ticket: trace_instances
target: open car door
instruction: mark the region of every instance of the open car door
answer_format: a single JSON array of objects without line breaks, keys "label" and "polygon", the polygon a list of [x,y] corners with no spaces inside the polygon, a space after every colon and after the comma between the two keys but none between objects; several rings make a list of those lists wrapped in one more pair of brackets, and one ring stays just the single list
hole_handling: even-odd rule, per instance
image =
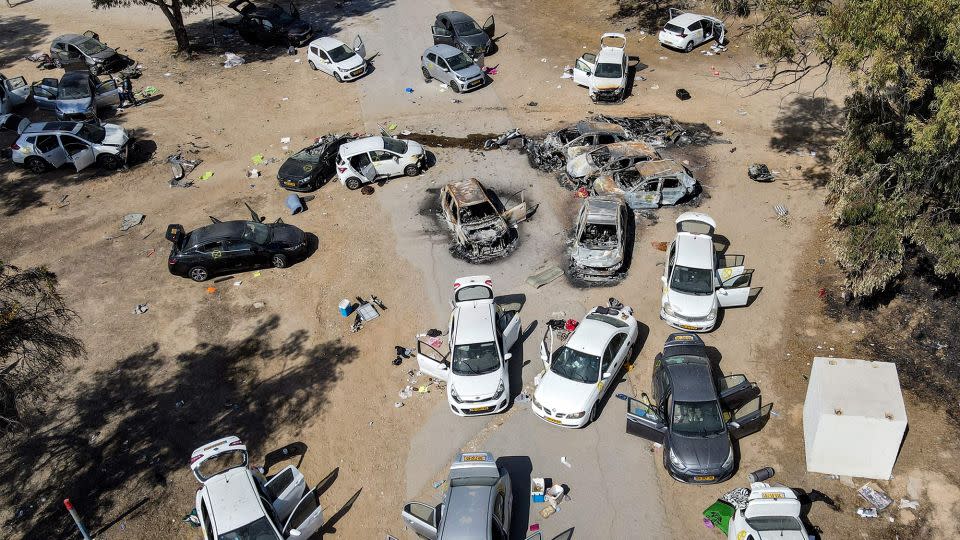
[{"label": "open car door", "polygon": [[750,287],[753,273],[753,269],[744,269],[738,274],[724,280],[722,278],[722,272],[729,269],[721,269],[717,271],[721,276],[720,286],[717,290],[716,293],[719,304],[723,307],[741,307],[747,305],[752,294],[753,289]]},{"label": "open car door", "polygon": [[302,498],[306,489],[305,479],[298,469],[292,465],[288,465],[277,474],[270,478],[263,486],[269,496],[271,504],[279,520],[285,522]]},{"label": "open car door", "polygon": [[418,341],[417,346],[417,360],[420,371],[440,380],[447,381],[449,377],[449,362],[447,358],[448,355],[440,353],[439,351],[423,341]]},{"label": "open car door", "polygon": [[431,31],[433,36],[433,40],[435,45],[440,44],[444,44],[453,45],[453,37],[452,32],[441,26],[436,25],[431,27]]},{"label": "open car door", "polygon": [[17,77],[3,79],[2,83],[4,87],[5,93],[11,107],[15,107],[26,103],[32,95],[32,87],[28,84],[22,75]]},{"label": "open car door", "polygon": [[595,69],[596,61],[596,55],[591,53],[585,53],[577,60],[573,70],[573,79],[575,83],[581,86],[589,86],[589,79]]},{"label": "open car door", "polygon": [[715,221],[709,216],[703,213],[697,212],[683,212],[676,220],[677,232],[686,232],[694,234],[705,234],[712,235],[716,227]]},{"label": "open car door", "polygon": [[493,40],[495,33],[495,20],[493,15],[490,15],[482,27],[484,32]]},{"label": "open car door", "polygon": [[366,58],[366,52],[365,45],[361,37],[357,35],[353,43],[353,49],[356,53],[358,55],[362,58]]},{"label": "open car door", "polygon": [[628,191],[625,195],[625,202],[632,208],[655,208],[659,207],[661,200],[660,181],[655,179],[641,182],[634,190]]},{"label": "open car door", "polygon": [[752,400],[735,411],[727,425],[731,436],[738,439],[748,436],[760,430],[769,419],[770,413],[772,409],[772,404],[762,405],[760,396]]},{"label": "open car door", "polygon": [[627,41],[625,35],[622,33],[604,33],[600,39],[600,44],[601,48],[605,47],[609,47],[622,49],[626,49]]},{"label": "open car door", "polygon": [[418,536],[431,540],[437,540],[438,536],[438,515],[437,508],[418,502],[411,502],[404,505],[401,517],[406,527],[414,531]]},{"label": "open car door", "polygon": [[298,502],[284,525],[283,532],[283,537],[301,537],[305,539],[311,538],[323,525],[324,521],[323,516],[323,510],[319,502],[317,494],[317,487],[311,490]]},{"label": "open car door", "polygon": [[540,345],[540,356],[545,369],[549,370],[554,344],[554,337],[552,329],[548,326]]},{"label": "open car door", "polygon": [[378,172],[374,164],[371,162],[364,166],[360,171],[367,181],[367,182],[371,182],[375,181],[378,175]]},{"label": "open car door", "polygon": [[119,95],[120,91],[115,80],[111,78],[99,84],[96,89],[96,106],[101,107],[111,105],[119,105],[120,101]]},{"label": "open car door", "polygon": [[78,172],[92,165],[96,161],[92,147],[86,146],[85,148],[79,149],[70,155],[70,159]]},{"label": "open car door", "polygon": [[498,317],[498,329],[502,334],[503,355],[509,354],[519,337],[520,329],[520,317],[518,312],[514,311],[507,311]]},{"label": "open car door", "polygon": [[667,431],[667,427],[652,408],[638,400],[631,398],[627,398],[626,425],[626,432],[632,435],[647,439],[653,442],[662,444]]},{"label": "open car door", "polygon": [[723,377],[719,382],[719,400],[726,410],[736,410],[760,395],[760,391],[757,385],[751,382],[742,374]]},{"label": "open car door", "polygon": [[528,214],[527,205],[525,201],[521,201],[521,203],[505,211],[502,216],[509,226],[514,227],[520,222],[527,220]]}]

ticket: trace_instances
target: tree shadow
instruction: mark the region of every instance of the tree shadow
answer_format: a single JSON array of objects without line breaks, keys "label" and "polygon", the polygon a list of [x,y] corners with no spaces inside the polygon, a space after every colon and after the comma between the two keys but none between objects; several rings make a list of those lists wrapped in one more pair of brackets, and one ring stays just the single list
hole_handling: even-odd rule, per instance
[{"label": "tree shadow", "polygon": [[826,97],[797,96],[773,122],[774,135],[770,140],[770,148],[781,152],[804,153],[815,152],[815,165],[804,176],[816,187],[823,187],[829,179],[829,153],[843,133],[842,119],[844,110]]},{"label": "tree shadow", "polygon": [[[279,430],[291,428],[294,435],[309,427],[327,401],[327,392],[338,382],[340,366],[356,359],[357,349],[336,341],[307,346],[307,330],[297,330],[274,345],[280,318],[275,316],[260,321],[246,338],[214,344],[202,342],[189,351],[168,356],[155,343],[92,375],[74,397],[59,404],[68,414],[19,439],[7,439],[7,453],[0,469],[6,481],[7,507],[15,500],[52,501],[73,497],[83,520],[95,530],[134,496],[158,496],[169,475],[182,470],[192,450],[218,436],[232,433],[255,445],[267,443]],[[15,531],[29,538],[62,538],[71,534],[72,520],[55,504],[48,504],[34,516],[13,526]],[[264,368],[277,366],[274,374],[263,376]]]},{"label": "tree shadow", "polygon": [[[4,36],[0,43],[0,66],[9,65],[34,52],[42,52],[38,49],[47,42],[49,25],[37,19],[20,15],[5,15],[0,21],[0,36]],[[5,73],[9,78],[20,75],[19,73]]]}]

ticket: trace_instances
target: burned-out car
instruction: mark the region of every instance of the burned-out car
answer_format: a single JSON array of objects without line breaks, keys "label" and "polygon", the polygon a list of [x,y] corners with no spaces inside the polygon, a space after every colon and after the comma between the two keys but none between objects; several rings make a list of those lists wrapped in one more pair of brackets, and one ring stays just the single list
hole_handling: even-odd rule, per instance
[{"label": "burned-out car", "polygon": [[294,3],[290,2],[287,8],[275,3],[265,3],[259,6],[250,0],[233,0],[228,6],[242,16],[239,22],[234,24],[241,37],[248,41],[267,45],[300,46],[308,42],[313,35],[313,29],[309,23],[301,19],[299,11]]},{"label": "burned-out car", "polygon": [[99,35],[91,31],[86,31],[83,35],[71,34],[60,35],[51,42],[50,55],[56,67],[71,70],[77,69],[88,70],[94,75],[102,73],[111,73],[122,70],[131,63],[130,59],[99,40]]},{"label": "burned-out car", "polygon": [[594,182],[592,190],[595,195],[606,195],[621,197],[632,210],[656,208],[665,205],[673,205],[696,193],[699,188],[697,181],[683,165],[671,159],[642,162],[631,168],[598,177]]},{"label": "burned-out car", "polygon": [[478,262],[497,258],[506,255],[517,240],[516,228],[518,223],[525,220],[530,214],[525,201],[507,210],[503,211],[492,201],[486,189],[476,178],[446,184],[440,191],[440,200],[443,217],[454,234],[458,249],[466,257]]},{"label": "burned-out car", "polygon": [[278,180],[280,187],[292,191],[311,191],[317,189],[333,176],[336,157],[341,146],[345,143],[356,139],[351,135],[337,135],[331,134],[320,138],[316,143],[293,154],[282,164],[277,173]]},{"label": "burned-out car", "polygon": [[532,167],[549,169],[560,168],[570,160],[596,146],[631,140],[635,137],[624,128],[616,124],[590,121],[581,121],[573,125],[549,134],[540,142],[530,141],[527,146],[528,158]]},{"label": "burned-out car", "polygon": [[628,141],[596,147],[569,160],[566,166],[566,171],[569,177],[573,179],[589,178],[602,174],[608,174],[632,168],[636,164],[658,159],[660,155],[649,145],[641,141]]},{"label": "burned-out car", "polygon": [[570,272],[573,277],[586,281],[608,281],[623,277],[624,264],[626,257],[627,235],[629,224],[626,206],[622,200],[616,197],[597,196],[585,198],[578,214],[571,253]]}]

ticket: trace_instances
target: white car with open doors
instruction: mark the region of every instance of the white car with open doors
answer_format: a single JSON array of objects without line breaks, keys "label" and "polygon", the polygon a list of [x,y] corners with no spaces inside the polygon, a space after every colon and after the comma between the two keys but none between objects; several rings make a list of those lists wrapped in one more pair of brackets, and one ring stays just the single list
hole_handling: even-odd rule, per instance
[{"label": "white car with open doors", "polygon": [[372,136],[351,141],[340,146],[335,163],[338,178],[348,189],[355,190],[364,184],[399,176],[417,176],[425,168],[425,150],[418,142],[381,136]]},{"label": "white car with open doors", "polygon": [[627,41],[625,35],[621,33],[606,33],[601,36],[600,43],[600,49],[598,53],[585,53],[576,62],[573,72],[573,79],[576,84],[587,87],[590,98],[595,102],[601,101],[608,102],[619,102],[625,98],[628,72],[628,59],[625,49]]},{"label": "white car with open doors", "polygon": [[308,64],[312,70],[318,70],[333,76],[339,82],[354,80],[364,75],[367,70],[366,52],[364,44],[360,36],[356,36],[352,48],[332,37],[321,37],[310,42],[307,49]]},{"label": "white car with open doors", "polygon": [[659,33],[658,38],[661,44],[672,48],[682,50],[688,53],[701,44],[714,39],[722,46],[725,42],[725,26],[722,21],[714,17],[685,12],[671,8],[669,12],[671,18],[667,22],[664,27]]},{"label": "white car with open doors", "polygon": [[460,416],[470,416],[502,412],[510,403],[510,385],[508,363],[512,356],[510,351],[517,342],[520,334],[520,317],[518,312],[505,310],[495,302],[491,279],[487,276],[461,277],[455,281],[448,335],[449,345],[446,354],[422,341],[418,341],[417,359],[421,372],[446,382],[447,398],[452,412]]},{"label": "white car with open doors", "polygon": [[706,332],[712,330],[716,324],[719,308],[746,306],[758,290],[751,288],[753,270],[744,268],[742,255],[719,255],[714,244],[715,221],[708,215],[696,212],[685,212],[676,219],[677,236],[667,249],[667,258],[662,278],[662,292],[660,318],[675,328],[697,332]]},{"label": "white car with open doors", "polygon": [[555,348],[555,338],[553,329],[548,327],[540,346],[540,353],[545,369],[538,377],[532,403],[534,413],[546,421],[564,427],[579,428],[597,419],[602,398],[617,384],[618,373],[628,359],[638,338],[638,325],[631,308],[612,299],[609,307],[599,306],[591,310],[578,325],[565,344]]},{"label": "white car with open doors", "polygon": [[309,489],[302,474],[291,464],[267,479],[256,469],[249,466],[246,447],[237,436],[229,436],[196,449],[191,455],[190,468],[201,485],[196,494],[196,510],[204,538],[224,540],[231,539],[283,540],[291,538],[311,538],[324,524],[322,508],[319,504],[315,488]]}]

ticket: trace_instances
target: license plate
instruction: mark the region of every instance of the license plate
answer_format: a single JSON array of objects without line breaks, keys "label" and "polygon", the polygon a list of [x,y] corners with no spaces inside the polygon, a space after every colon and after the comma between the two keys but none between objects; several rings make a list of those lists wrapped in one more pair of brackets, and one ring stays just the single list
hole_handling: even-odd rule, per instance
[{"label": "license plate", "polygon": [[482,80],[475,80],[469,84],[469,87],[473,87],[478,86],[482,83]]},{"label": "license plate", "polygon": [[689,325],[681,325],[679,326],[683,329],[690,330],[697,330],[698,328],[697,326]]},{"label": "license plate", "polygon": [[549,422],[551,422],[560,425],[561,423],[561,421],[560,420],[548,417],[545,417],[545,419]]},{"label": "license plate", "polygon": [[357,76],[363,73],[363,68],[360,68],[355,70],[350,73],[351,76]]},{"label": "license plate", "polygon": [[283,185],[293,187],[297,184],[293,181],[285,181]]},{"label": "license plate", "polygon": [[716,477],[712,475],[708,475],[710,476],[694,476],[694,480],[697,481],[712,481],[716,479]]},{"label": "license plate", "polygon": [[463,456],[463,461],[471,462],[486,461],[486,457],[483,455],[466,455],[468,456]]},{"label": "license plate", "polygon": [[490,406],[484,406],[486,407],[471,408],[470,411],[476,413],[481,412],[485,412],[490,410],[494,407]]}]

